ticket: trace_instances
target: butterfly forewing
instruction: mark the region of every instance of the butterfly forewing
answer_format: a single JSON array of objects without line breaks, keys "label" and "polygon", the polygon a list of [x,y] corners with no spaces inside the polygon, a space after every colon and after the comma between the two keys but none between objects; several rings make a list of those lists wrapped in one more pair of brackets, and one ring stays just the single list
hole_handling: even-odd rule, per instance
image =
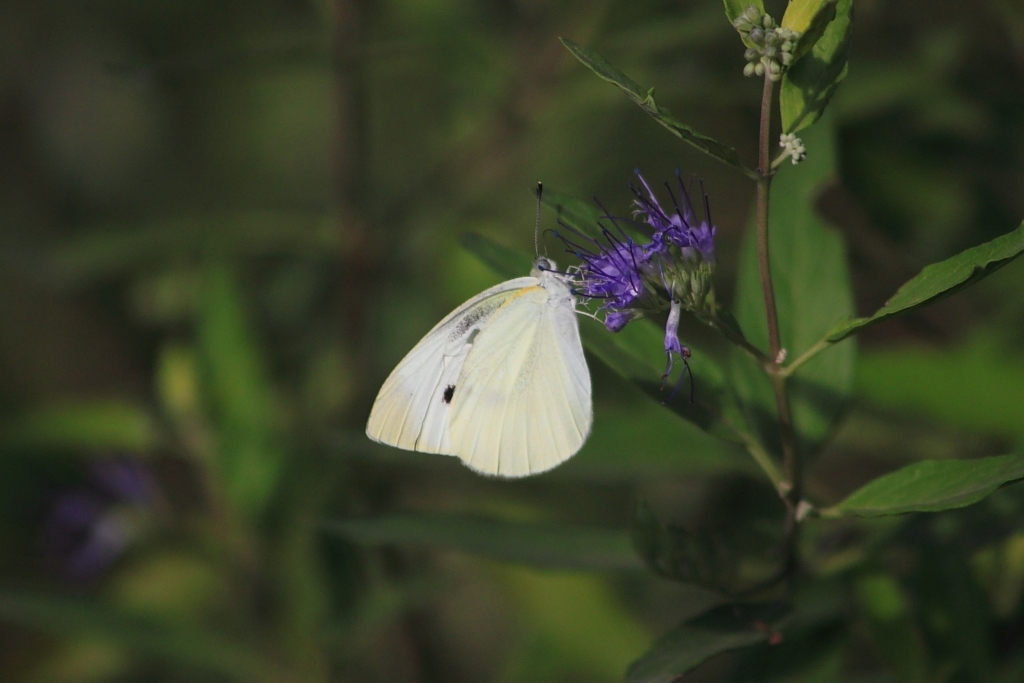
[{"label": "butterfly forewing", "polygon": [[540,285],[521,290],[505,301],[487,322],[464,361],[452,402],[449,420],[450,442],[454,452],[471,468],[484,473],[515,478],[548,470],[574,455],[586,440],[592,421],[590,380],[581,346],[572,297],[567,286],[552,274],[543,274]]},{"label": "butterfly forewing", "polygon": [[457,454],[450,441],[448,426],[451,405],[460,393],[459,378],[463,365],[479,334],[505,302],[524,289],[536,286],[538,278],[522,277],[496,285],[464,303],[435,326],[398,364],[383,384],[369,416],[366,432],[373,440],[400,448],[430,453]]}]

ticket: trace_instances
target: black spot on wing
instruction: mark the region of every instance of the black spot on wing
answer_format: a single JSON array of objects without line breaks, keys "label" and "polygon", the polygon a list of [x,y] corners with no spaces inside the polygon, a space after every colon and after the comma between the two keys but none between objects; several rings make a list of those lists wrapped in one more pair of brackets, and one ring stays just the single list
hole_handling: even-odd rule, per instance
[{"label": "black spot on wing", "polygon": [[448,385],[445,389],[442,396],[442,401],[446,404],[450,404],[454,394],[455,389],[455,385]]}]

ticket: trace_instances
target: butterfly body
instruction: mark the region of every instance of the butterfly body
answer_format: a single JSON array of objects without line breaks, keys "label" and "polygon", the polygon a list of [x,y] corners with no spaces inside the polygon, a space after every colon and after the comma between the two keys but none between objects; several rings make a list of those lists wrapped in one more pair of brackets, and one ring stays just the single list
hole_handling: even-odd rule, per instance
[{"label": "butterfly body", "polygon": [[381,388],[367,423],[367,435],[376,441],[408,450],[454,455],[480,473],[508,477],[519,477],[546,471],[574,455],[587,439],[592,422],[591,386],[579,336],[574,297],[565,276],[553,271],[554,263],[539,258],[529,276],[503,282],[470,299],[434,326],[394,369]]}]

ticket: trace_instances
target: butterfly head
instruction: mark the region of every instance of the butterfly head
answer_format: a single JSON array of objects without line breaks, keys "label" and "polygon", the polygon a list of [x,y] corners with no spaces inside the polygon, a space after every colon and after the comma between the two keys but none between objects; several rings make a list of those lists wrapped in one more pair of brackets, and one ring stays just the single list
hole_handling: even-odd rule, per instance
[{"label": "butterfly head", "polygon": [[537,258],[534,263],[530,275],[539,278],[544,272],[557,272],[557,264],[552,260],[543,256]]}]

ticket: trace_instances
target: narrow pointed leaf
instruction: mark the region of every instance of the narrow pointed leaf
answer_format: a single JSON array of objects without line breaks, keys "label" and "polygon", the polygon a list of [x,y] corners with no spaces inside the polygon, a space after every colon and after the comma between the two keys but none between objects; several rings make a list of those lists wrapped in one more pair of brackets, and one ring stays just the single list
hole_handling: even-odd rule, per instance
[{"label": "narrow pointed leaf", "polygon": [[1002,486],[1024,478],[1024,455],[1011,454],[974,460],[947,460],[918,462],[874,480],[852,494],[839,504],[822,511],[822,516],[833,517],[853,515],[866,517],[921,512],[933,512],[968,506],[981,500]]},{"label": "narrow pointed leaf", "polygon": [[409,544],[450,549],[506,561],[547,568],[572,569],[632,570],[642,568],[643,564],[634,552],[629,532],[576,526],[515,522],[491,518],[435,514],[405,514],[363,519],[328,520],[321,526],[327,531],[367,544]]},{"label": "narrow pointed leaf", "polygon": [[981,280],[1024,253],[1024,222],[1013,231],[940,262],[925,267],[920,274],[903,285],[888,302],[871,316],[844,321],[832,328],[825,339],[830,342],[837,342],[871,325],[938,300]]},{"label": "narrow pointed leaf", "polygon": [[[851,24],[852,0],[838,0],[834,5],[834,18],[830,18],[833,11],[832,6],[822,6],[812,19],[808,27],[808,35],[801,38],[793,64],[784,74],[781,85],[779,103],[783,130],[788,133],[795,133],[811,125],[820,118],[839,84],[846,77]],[[813,34],[823,28],[819,38]],[[813,39],[813,47],[804,52]]]},{"label": "narrow pointed leaf", "polygon": [[564,46],[581,62],[601,78],[617,86],[649,115],[665,128],[681,139],[705,153],[739,170],[752,179],[757,179],[757,174],[741,163],[736,150],[700,133],[677,119],[666,109],[656,104],[653,95],[653,88],[645,90],[628,76],[610,64],[597,53],[566,38],[559,38]]},{"label": "narrow pointed leaf", "polygon": [[226,263],[210,262],[204,274],[203,296],[198,318],[198,333],[212,405],[217,414],[220,464],[230,500],[242,513],[255,515],[261,511],[275,489],[283,457],[280,447],[275,441],[272,388],[260,346],[249,319],[241,286],[236,271]]}]

